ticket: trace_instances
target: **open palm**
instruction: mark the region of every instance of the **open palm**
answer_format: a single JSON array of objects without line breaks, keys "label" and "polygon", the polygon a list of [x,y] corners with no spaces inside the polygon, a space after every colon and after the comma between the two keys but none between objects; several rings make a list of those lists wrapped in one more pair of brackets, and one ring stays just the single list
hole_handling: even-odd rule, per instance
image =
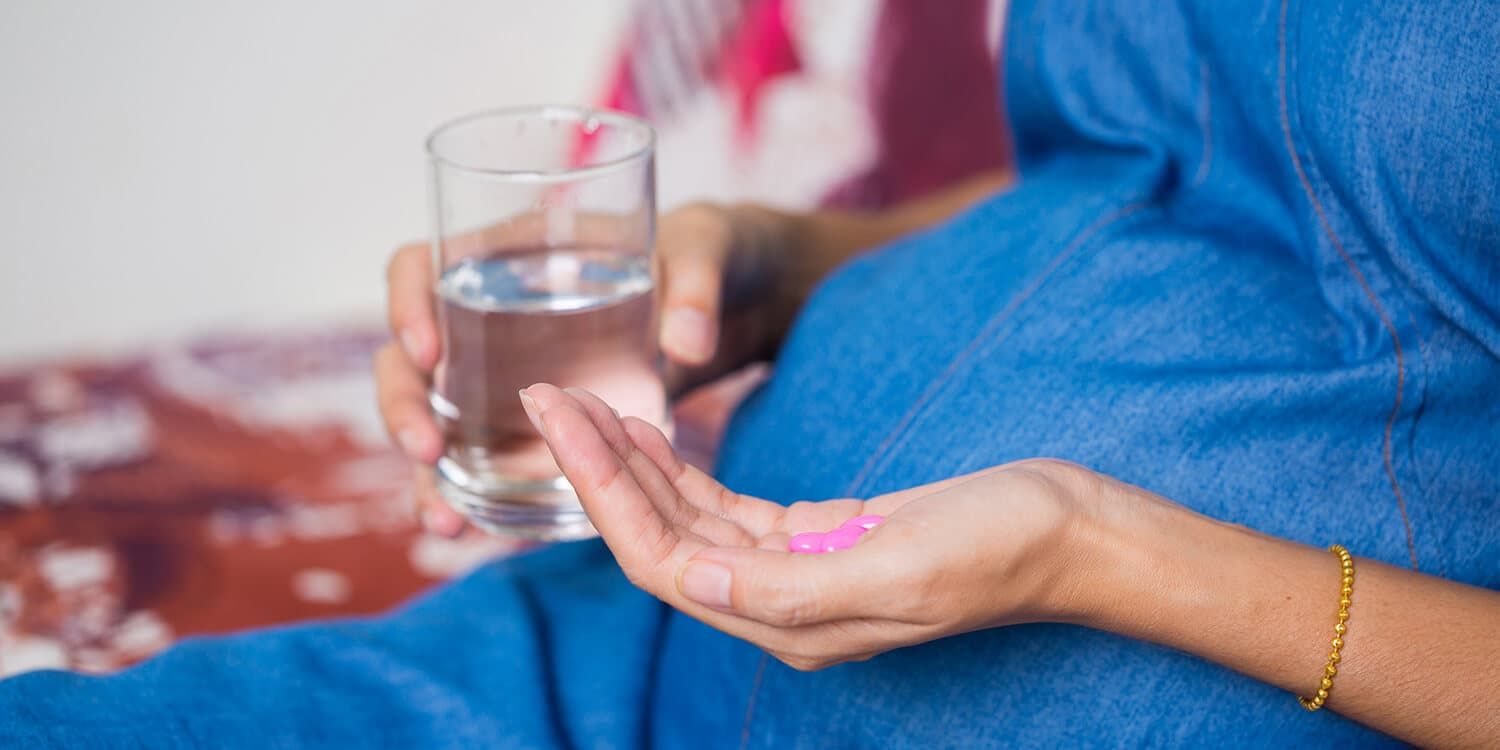
[{"label": "open palm", "polygon": [[[662,432],[639,418],[620,418],[606,403],[587,391],[538,384],[523,391],[523,402],[599,532],[630,581],[670,605],[729,634],[751,641],[796,668],[818,668],[957,632],[1022,619],[1035,582],[1019,575],[1029,553],[1065,524],[1063,473],[1087,471],[1054,461],[1014,464],[869,499],[839,499],[783,505],[734,492],[679,458]],[[791,534],[831,529],[854,517],[872,514],[890,517],[851,549],[824,555],[797,555],[786,551]]]}]

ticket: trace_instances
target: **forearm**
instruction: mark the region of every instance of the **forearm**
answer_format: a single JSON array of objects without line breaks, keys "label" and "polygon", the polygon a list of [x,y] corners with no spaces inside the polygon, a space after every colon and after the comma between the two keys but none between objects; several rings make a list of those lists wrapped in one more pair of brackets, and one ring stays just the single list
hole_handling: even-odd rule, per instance
[{"label": "forearm", "polygon": [[[1315,692],[1330,652],[1341,582],[1338,559],[1325,549],[1309,547],[1210,519],[1140,492],[1140,502],[1124,503],[1125,512],[1103,511],[1107,519],[1086,532],[1092,583],[1078,591],[1065,619],[1183,650],[1302,696]],[[1443,746],[1500,746],[1500,594],[1358,558],[1347,635],[1327,707],[1364,724],[1414,743]],[[1289,694],[1285,710],[1303,711]]]},{"label": "forearm", "polygon": [[806,257],[807,275],[815,280],[855,255],[942,222],[1010,185],[1014,178],[1014,172],[1006,170],[985,173],[954,184],[935,193],[899,204],[881,212],[865,213],[831,210],[822,210],[788,217],[792,248]]},{"label": "forearm", "polygon": [[825,209],[802,213],[785,212],[756,205],[744,205],[733,208],[741,243],[757,249],[757,253],[776,258],[770,265],[778,269],[775,292],[781,317],[788,324],[814,287],[834,269],[858,254],[939,223],[1010,185],[1014,179],[1013,171],[1002,170],[982,174],[955,184],[935,193],[876,212],[859,212]]}]

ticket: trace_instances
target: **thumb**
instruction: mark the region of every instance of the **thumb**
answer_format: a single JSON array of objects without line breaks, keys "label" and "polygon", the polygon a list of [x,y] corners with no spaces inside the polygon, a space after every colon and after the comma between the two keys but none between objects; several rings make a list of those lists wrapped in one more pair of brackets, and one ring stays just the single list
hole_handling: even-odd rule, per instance
[{"label": "thumb", "polygon": [[869,555],[861,553],[857,547],[825,555],[802,555],[756,548],[713,547],[702,550],[685,563],[678,575],[677,586],[682,596],[709,607],[778,627],[794,627],[829,621],[879,614],[895,585],[870,574]]},{"label": "thumb", "polygon": [[663,255],[663,285],[661,347],[671,359],[685,365],[702,365],[712,358],[717,347],[723,270],[721,253],[696,251],[668,252]]}]

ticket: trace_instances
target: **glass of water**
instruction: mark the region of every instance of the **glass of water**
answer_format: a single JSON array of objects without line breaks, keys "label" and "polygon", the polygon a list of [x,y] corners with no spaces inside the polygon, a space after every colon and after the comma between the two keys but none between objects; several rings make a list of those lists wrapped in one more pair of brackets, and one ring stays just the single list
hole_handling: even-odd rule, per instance
[{"label": "glass of water", "polygon": [[447,503],[487,531],[551,540],[586,538],[596,533],[522,408],[517,391],[536,382],[583,387],[601,396],[624,415],[642,418],[671,432],[657,336],[657,310],[652,252],[655,216],[653,130],[643,121],[618,113],[566,107],[500,109],[466,116],[440,126],[427,140],[431,180],[432,256],[443,354],[434,372],[430,401],[446,442],[437,466],[439,490]]}]

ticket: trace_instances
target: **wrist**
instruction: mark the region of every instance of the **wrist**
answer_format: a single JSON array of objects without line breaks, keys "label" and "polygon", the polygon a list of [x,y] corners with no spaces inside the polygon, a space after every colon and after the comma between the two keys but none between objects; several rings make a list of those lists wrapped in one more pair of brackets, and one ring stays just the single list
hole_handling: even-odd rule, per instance
[{"label": "wrist", "polygon": [[1276,669],[1268,676],[1271,683],[1294,686],[1316,672],[1325,646],[1332,564],[1326,551],[1267,536],[1244,527],[1204,516],[1142,489],[1104,478],[1107,488],[1096,495],[1068,542],[1074,562],[1072,594],[1055,619],[1203,655],[1215,654],[1215,660],[1242,671],[1267,654],[1276,654]]},{"label": "wrist", "polygon": [[1027,622],[1057,622],[1098,627],[1098,623],[1112,615],[1118,594],[1139,583],[1140,571],[1149,570],[1152,545],[1143,541],[1142,517],[1151,514],[1149,494],[1075,464],[1049,459],[1031,459],[999,467],[993,476],[1002,495],[1034,500],[1019,518],[1013,512],[1005,519],[1006,533],[1027,541],[1019,554],[1001,561],[1001,567],[987,570],[988,585],[1005,586],[1015,597],[1005,597],[1000,612],[994,612],[989,624],[996,626]]},{"label": "wrist", "polygon": [[1110,617],[1122,580],[1130,577],[1122,569],[1150,568],[1141,538],[1128,527],[1140,524],[1130,519],[1144,501],[1128,488],[1120,487],[1106,477],[1098,474],[1075,483],[1067,495],[1068,519],[1060,544],[1055,544],[1052,581],[1044,607],[1045,620],[1093,627]]},{"label": "wrist", "polygon": [[1236,546],[1236,537],[1249,532],[1201,515],[1137,487],[1095,474],[1087,489],[1074,498],[1075,513],[1061,550],[1067,566],[1051,613],[1054,620],[1154,640],[1169,613],[1185,614],[1214,587],[1218,553]]}]

